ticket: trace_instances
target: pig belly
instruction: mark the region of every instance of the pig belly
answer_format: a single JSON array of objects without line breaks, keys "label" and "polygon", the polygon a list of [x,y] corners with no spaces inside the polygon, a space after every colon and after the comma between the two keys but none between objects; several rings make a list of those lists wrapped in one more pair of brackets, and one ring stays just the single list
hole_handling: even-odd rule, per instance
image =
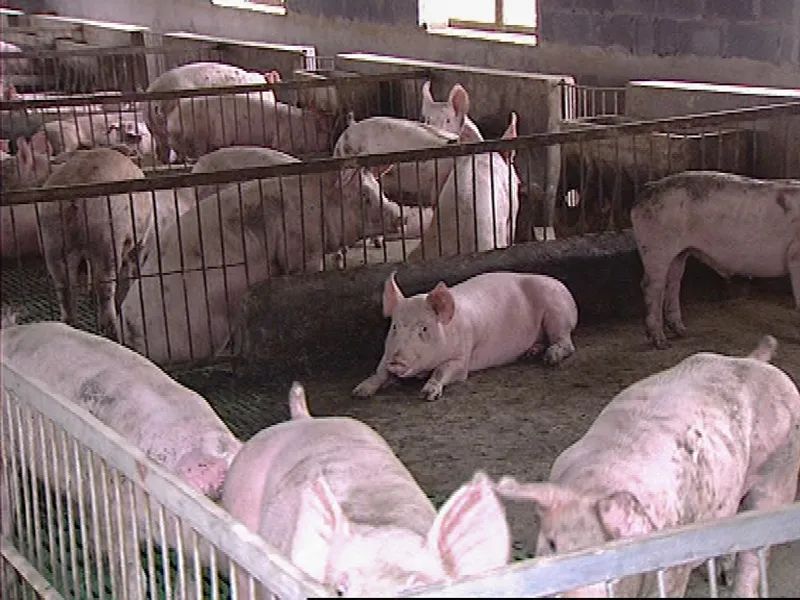
[{"label": "pig belly", "polygon": [[703,240],[693,245],[699,258],[723,274],[735,274],[754,277],[780,277],[787,274],[787,256],[789,241],[775,235],[778,231],[773,231],[760,236],[756,235],[744,236],[721,236],[711,242]]},{"label": "pig belly", "polygon": [[473,349],[469,364],[469,370],[474,371],[505,364],[515,361],[543,337],[544,333],[541,326],[542,316],[541,311],[528,309],[524,310],[517,309],[513,313],[513,321],[504,320],[488,326],[489,335],[484,337]]}]

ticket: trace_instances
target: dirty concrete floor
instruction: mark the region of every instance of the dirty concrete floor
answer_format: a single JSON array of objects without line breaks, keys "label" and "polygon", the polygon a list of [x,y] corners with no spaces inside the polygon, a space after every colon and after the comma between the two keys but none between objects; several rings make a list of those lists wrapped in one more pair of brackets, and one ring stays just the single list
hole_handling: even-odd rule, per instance
[{"label": "dirty concrete floor", "polygon": [[[532,359],[472,374],[466,382],[449,386],[441,400],[430,404],[418,396],[422,381],[406,381],[368,400],[350,398],[350,391],[374,366],[365,364],[362,370],[304,379],[311,411],[315,415],[349,415],[364,421],[382,434],[422,487],[438,504],[480,468],[496,478],[506,473],[530,481],[546,479],[555,456],[581,436],[602,408],[623,388],[700,350],[737,355],[747,354],[766,332],[778,338],[780,345],[775,364],[800,381],[800,316],[787,295],[755,294],[723,303],[695,303],[684,307],[684,319],[690,333],[685,339],[673,340],[668,350],[655,350],[647,344],[640,321],[622,321],[580,326],[574,336],[578,352],[559,367],[549,368]],[[217,373],[201,377],[190,373],[181,379],[208,397],[243,438],[288,416],[285,386],[262,382],[245,384],[233,380],[228,374]],[[800,543],[776,549],[771,562],[771,595],[792,597],[800,588]],[[536,527],[532,510],[520,504],[508,507],[517,557],[532,552]],[[697,571],[690,589],[700,595],[707,594],[707,585]],[[245,399],[232,406],[222,398],[230,392]]]}]

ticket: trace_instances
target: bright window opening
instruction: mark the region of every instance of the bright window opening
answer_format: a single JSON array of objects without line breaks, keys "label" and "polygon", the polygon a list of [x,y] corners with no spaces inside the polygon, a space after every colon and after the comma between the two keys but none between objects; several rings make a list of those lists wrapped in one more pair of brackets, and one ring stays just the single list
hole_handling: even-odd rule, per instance
[{"label": "bright window opening", "polygon": [[[420,24],[437,33],[444,33],[443,29],[465,30],[502,34],[536,35],[538,20],[538,0],[420,0]],[[468,37],[477,37],[473,34]]]}]

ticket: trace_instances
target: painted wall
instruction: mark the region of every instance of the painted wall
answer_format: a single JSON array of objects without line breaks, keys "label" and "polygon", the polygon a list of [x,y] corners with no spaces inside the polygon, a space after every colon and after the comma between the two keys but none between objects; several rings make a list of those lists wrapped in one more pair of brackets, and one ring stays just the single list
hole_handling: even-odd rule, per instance
[{"label": "painted wall", "polygon": [[187,31],[257,41],[316,45],[320,56],[346,52],[372,52],[471,65],[548,73],[569,73],[588,84],[622,84],[632,79],[664,78],[800,88],[800,2],[788,0],[542,0],[542,40],[538,47],[513,43],[457,38],[429,33],[417,27],[416,0],[289,0],[289,14],[280,16],[212,5],[208,0],[13,0],[7,4],[26,10],[50,10],[62,15],[145,25],[159,31]]}]

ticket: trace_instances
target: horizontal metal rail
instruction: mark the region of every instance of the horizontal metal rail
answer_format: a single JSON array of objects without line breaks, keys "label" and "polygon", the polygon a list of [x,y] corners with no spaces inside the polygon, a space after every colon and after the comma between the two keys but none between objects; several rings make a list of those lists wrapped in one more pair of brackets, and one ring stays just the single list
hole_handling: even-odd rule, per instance
[{"label": "horizontal metal rail", "polygon": [[129,443],[116,432],[99,421],[90,414],[62,398],[45,390],[42,383],[22,375],[3,361],[2,366],[2,385],[23,402],[55,422],[61,428],[103,459],[110,466],[148,492],[161,505],[190,524],[198,533],[237,563],[262,584],[283,598],[324,597],[331,595],[324,587],[308,577],[262,538],[206,498],[200,495],[168,471],[145,456],[143,452]]},{"label": "horizontal metal rail", "polygon": [[314,160],[303,162],[208,173],[170,175],[97,184],[18,190],[0,195],[0,205],[7,205],[90,197],[216,184],[225,184],[257,179],[327,172],[350,168],[382,166],[399,163],[451,158],[491,152],[518,151],[555,145],[646,134],[654,132],[668,133],[690,128],[707,127],[800,115],[800,102],[790,102],[742,109],[721,111],[685,116],[641,121],[616,125],[599,125],[568,131],[528,135],[509,140],[496,140],[407,151]]},{"label": "horizontal metal rail", "polygon": [[620,540],[580,551],[553,556],[530,559],[484,575],[461,580],[450,585],[432,586],[409,595],[413,597],[513,597],[550,595],[576,588],[637,574],[641,574],[733,553],[784,543],[800,539],[800,503],[795,503],[777,509],[748,512],[729,518],[662,531],[645,537]]},{"label": "horizontal metal rail", "polygon": [[430,76],[430,70],[421,69],[403,72],[360,75],[356,77],[336,76],[323,79],[308,79],[285,81],[274,83],[255,84],[175,90],[156,92],[122,92],[116,95],[105,92],[101,94],[84,94],[54,98],[40,98],[13,100],[0,102],[0,111],[12,111],[75,106],[90,104],[145,103],[160,100],[256,93],[271,90],[291,90],[337,86],[357,86],[366,83],[375,83],[421,79]]},{"label": "horizontal metal rail", "polygon": [[[6,51],[0,51],[0,61],[8,59],[33,59],[82,57],[87,56],[91,57],[120,56],[125,56],[129,55],[136,56],[152,54],[174,54],[184,56],[193,52],[193,50],[182,48],[131,46],[114,46],[108,47],[77,48],[66,50],[42,49],[27,49],[20,52]],[[207,50],[215,51],[221,48],[211,48]]]}]

